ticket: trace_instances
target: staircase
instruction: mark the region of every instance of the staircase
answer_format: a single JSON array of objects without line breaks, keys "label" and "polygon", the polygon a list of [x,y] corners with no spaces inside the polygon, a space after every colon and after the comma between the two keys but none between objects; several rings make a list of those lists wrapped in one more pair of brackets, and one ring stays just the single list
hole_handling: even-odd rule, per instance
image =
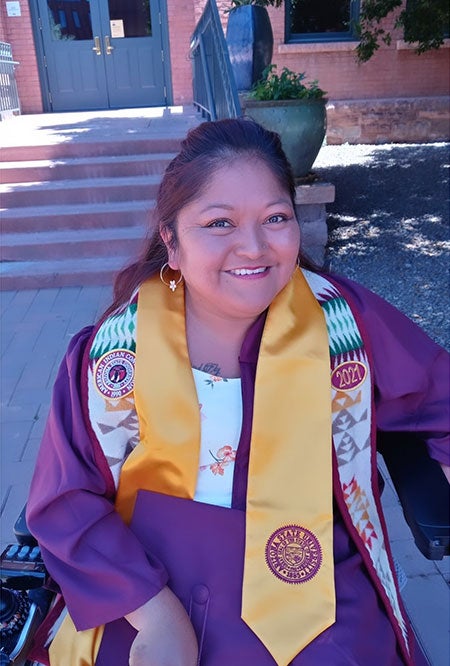
[{"label": "staircase", "polygon": [[67,141],[8,146],[0,151],[1,180],[0,193],[2,239],[0,248],[1,288],[7,290],[111,284],[114,274],[136,256],[150,227],[155,196],[163,171],[178,150],[185,131],[161,131],[161,124],[157,130],[129,136],[118,132],[116,136],[90,134],[89,140]]}]

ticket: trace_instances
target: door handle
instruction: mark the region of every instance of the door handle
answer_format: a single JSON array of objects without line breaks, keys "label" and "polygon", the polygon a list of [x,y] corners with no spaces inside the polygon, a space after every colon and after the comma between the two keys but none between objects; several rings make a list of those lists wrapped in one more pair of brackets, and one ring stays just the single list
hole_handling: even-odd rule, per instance
[{"label": "door handle", "polygon": [[101,48],[100,38],[97,36],[95,36],[94,39],[94,45],[92,48],[93,52],[94,50],[98,56],[101,56],[102,53]]},{"label": "door handle", "polygon": [[111,45],[109,36],[107,35],[104,37],[106,54],[111,56],[113,49],[114,51],[114,47]]}]

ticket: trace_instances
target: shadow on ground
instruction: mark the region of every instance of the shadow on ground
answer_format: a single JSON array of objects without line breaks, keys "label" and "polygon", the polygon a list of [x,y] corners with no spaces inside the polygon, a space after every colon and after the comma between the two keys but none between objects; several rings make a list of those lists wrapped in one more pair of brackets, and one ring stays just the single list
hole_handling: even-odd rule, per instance
[{"label": "shadow on ground", "polygon": [[329,240],[327,250],[327,264],[330,269],[362,283],[388,300],[418,323],[437,341],[450,349],[449,261],[450,247],[449,222],[449,144],[429,144],[425,145],[354,146],[324,147],[315,171],[324,180],[334,183],[336,187],[336,201],[327,207],[328,213]]}]

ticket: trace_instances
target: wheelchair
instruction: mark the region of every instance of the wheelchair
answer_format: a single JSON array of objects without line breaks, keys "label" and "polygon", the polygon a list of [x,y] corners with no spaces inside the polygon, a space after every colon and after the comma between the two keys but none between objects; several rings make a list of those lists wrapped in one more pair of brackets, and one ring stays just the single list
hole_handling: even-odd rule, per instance
[{"label": "wheelchair", "polygon": [[[386,433],[378,432],[378,449],[383,457],[403,509],[404,515],[413,535],[416,546],[427,559],[439,560],[450,554],[450,487],[438,463],[429,457],[425,443],[417,435],[409,433]],[[34,662],[28,659],[33,641],[33,636],[51,608],[55,595],[51,588],[49,577],[41,557],[38,544],[27,528],[24,507],[14,526],[16,542],[7,546],[1,556],[1,584],[2,596],[0,606],[1,641],[0,646],[0,666],[32,666]]]}]

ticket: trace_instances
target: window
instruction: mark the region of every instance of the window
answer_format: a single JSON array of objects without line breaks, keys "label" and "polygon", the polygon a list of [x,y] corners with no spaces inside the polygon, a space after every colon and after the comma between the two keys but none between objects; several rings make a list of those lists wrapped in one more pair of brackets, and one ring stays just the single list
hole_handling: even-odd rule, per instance
[{"label": "window", "polygon": [[50,28],[53,40],[93,40],[90,12],[90,5],[88,0],[48,0],[47,5]]},{"label": "window", "polygon": [[359,18],[359,0],[310,0],[286,0],[286,41],[292,42],[305,41],[327,41],[350,40],[356,39],[354,23]]}]

